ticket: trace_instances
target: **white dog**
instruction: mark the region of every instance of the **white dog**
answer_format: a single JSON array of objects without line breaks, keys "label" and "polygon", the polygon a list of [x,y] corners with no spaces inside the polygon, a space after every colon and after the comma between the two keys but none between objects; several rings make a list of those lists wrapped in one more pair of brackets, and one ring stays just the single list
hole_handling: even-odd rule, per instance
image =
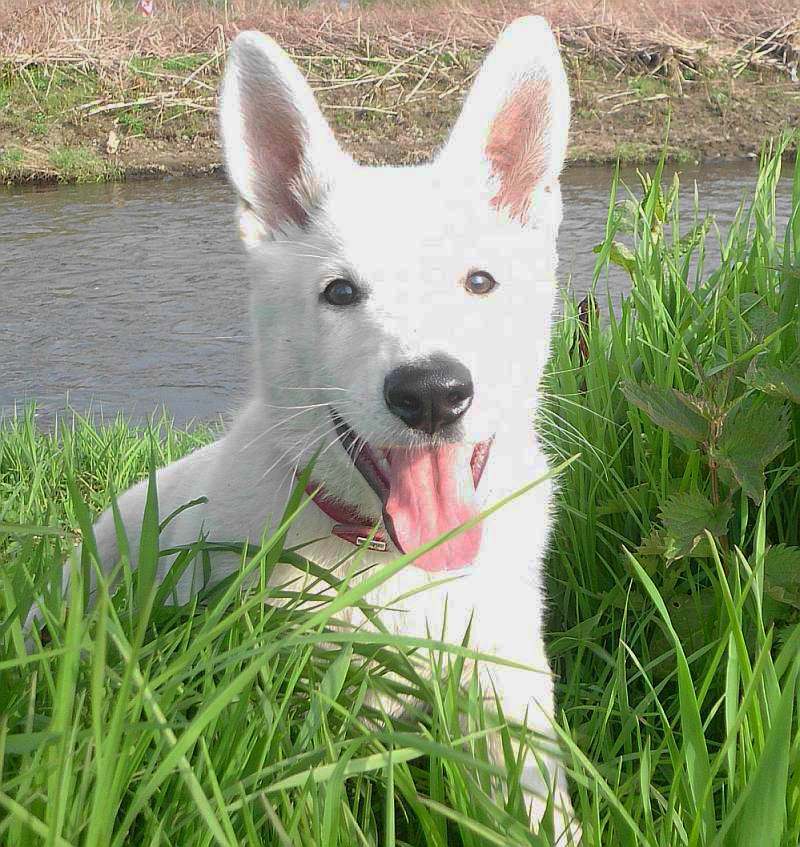
[{"label": "white dog", "polygon": [[[566,78],[553,35],[543,18],[519,19],[507,28],[484,63],[448,143],[431,164],[412,168],[362,168],[340,149],[300,71],[273,41],[258,32],[241,33],[231,48],[221,96],[221,123],[228,173],[240,199],[240,229],[253,266],[252,322],[256,354],[251,399],[223,439],[161,470],[157,477],[161,516],[202,495],[208,503],[185,510],[165,528],[161,548],[208,539],[258,541],[280,518],[297,473],[320,448],[311,483],[321,490],[290,529],[289,545],[320,539],[303,551],[311,560],[332,568],[378,527],[369,555],[377,562],[390,561],[474,517],[478,511],[547,472],[547,461],[532,431],[539,381],[548,356],[555,290],[556,236],[563,213],[558,179],[566,149],[569,103]],[[541,564],[551,521],[551,488],[547,482],[405,568],[366,600],[379,606],[422,584],[435,583],[383,617],[392,630],[412,635],[441,634],[446,599],[449,638],[459,641],[472,614],[472,646],[539,669],[537,673],[495,666],[486,671],[500,695],[505,714],[552,738],[553,686],[542,640]],[[523,788],[541,794],[546,776],[554,788],[561,829],[577,836],[564,783],[554,758],[527,756]],[[133,551],[140,527],[146,490],[144,482],[125,493],[118,503]],[[118,558],[113,515],[107,511],[95,525],[99,550],[106,568]],[[215,558],[212,577],[217,582],[239,567],[238,555]],[[186,573],[177,589],[182,602],[197,586],[197,574]],[[542,815],[543,800],[531,797],[533,819]],[[162,579],[171,562],[163,558],[159,575]]]}]

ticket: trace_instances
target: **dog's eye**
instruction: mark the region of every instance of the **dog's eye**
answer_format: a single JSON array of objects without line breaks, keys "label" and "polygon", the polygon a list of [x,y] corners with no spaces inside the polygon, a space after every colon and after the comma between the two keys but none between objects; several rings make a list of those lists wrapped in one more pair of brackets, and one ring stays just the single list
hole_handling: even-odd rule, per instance
[{"label": "dog's eye", "polygon": [[468,274],[465,281],[465,287],[469,293],[477,295],[485,295],[491,292],[498,284],[490,274],[484,271],[473,271]]},{"label": "dog's eye", "polygon": [[360,294],[359,289],[352,283],[344,279],[337,279],[328,284],[323,293],[324,299],[332,305],[341,306],[351,305],[358,301]]}]

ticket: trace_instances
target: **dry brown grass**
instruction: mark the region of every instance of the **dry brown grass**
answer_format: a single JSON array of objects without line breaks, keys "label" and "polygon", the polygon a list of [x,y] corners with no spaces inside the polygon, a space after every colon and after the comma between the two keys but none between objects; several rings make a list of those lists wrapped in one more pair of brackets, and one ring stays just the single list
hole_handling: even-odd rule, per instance
[{"label": "dry brown grass", "polygon": [[382,2],[344,9],[322,3],[294,9],[270,0],[156,0],[156,13],[149,19],[135,12],[132,0],[0,0],[0,53],[7,58],[38,59],[80,58],[98,61],[118,61],[133,55],[163,56],[196,52],[221,52],[231,37],[242,29],[257,28],[269,33],[296,54],[318,56],[364,55],[403,58],[416,51],[436,46],[453,51],[487,47],[506,22],[521,14],[542,13],[556,28],[565,47],[624,64],[635,61],[652,70],[671,62],[690,64],[700,61],[739,60],[748,63],[771,62],[796,67],[800,49],[800,16],[796,0],[543,0],[534,3],[517,0],[433,0],[421,3]]},{"label": "dry brown grass", "polygon": [[443,141],[484,52],[507,21],[532,10],[548,16],[563,46],[574,104],[572,155],[578,161],[638,161],[662,153],[666,116],[673,114],[670,153],[680,157],[752,155],[766,135],[798,123],[798,87],[790,80],[800,56],[800,24],[793,16],[797,0],[526,0],[420,0],[414,5],[386,1],[350,10],[321,4],[292,9],[269,0],[178,0],[156,0],[156,14],[148,19],[134,11],[135,0],[0,0],[0,82],[7,105],[0,112],[0,142],[11,138],[17,179],[47,175],[53,149],[85,149],[129,173],[204,170],[219,163],[215,121],[216,97],[228,42],[241,29],[256,28],[268,32],[295,55],[342,143],[365,163],[407,164],[423,160]]}]

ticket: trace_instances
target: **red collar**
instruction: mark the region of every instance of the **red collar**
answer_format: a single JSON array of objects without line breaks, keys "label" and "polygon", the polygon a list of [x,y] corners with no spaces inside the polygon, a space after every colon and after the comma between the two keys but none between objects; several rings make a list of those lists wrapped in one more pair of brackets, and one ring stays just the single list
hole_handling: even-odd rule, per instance
[{"label": "red collar", "polygon": [[373,530],[379,523],[378,519],[373,521],[363,516],[353,505],[341,503],[328,497],[320,486],[310,482],[306,487],[306,492],[321,511],[325,513],[335,523],[330,533],[354,545],[359,546],[369,541],[368,549],[379,552],[385,552],[388,548],[388,542],[384,533],[377,529],[373,536]]}]

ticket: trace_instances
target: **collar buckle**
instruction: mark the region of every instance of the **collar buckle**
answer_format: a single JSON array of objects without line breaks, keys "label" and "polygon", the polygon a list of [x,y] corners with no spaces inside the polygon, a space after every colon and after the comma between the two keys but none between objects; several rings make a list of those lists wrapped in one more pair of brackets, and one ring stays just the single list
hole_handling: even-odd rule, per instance
[{"label": "collar buckle", "polygon": [[372,528],[363,524],[344,524],[340,523],[334,525],[331,530],[331,534],[355,546],[367,545],[367,549],[377,552],[386,552],[388,549],[388,544],[386,539],[380,531],[376,531],[374,535],[370,538],[372,532]]},{"label": "collar buckle", "polygon": [[370,539],[365,536],[357,536],[355,540],[357,545],[367,544],[368,549],[372,551],[382,552],[386,552],[388,546],[386,541],[375,538]]}]

